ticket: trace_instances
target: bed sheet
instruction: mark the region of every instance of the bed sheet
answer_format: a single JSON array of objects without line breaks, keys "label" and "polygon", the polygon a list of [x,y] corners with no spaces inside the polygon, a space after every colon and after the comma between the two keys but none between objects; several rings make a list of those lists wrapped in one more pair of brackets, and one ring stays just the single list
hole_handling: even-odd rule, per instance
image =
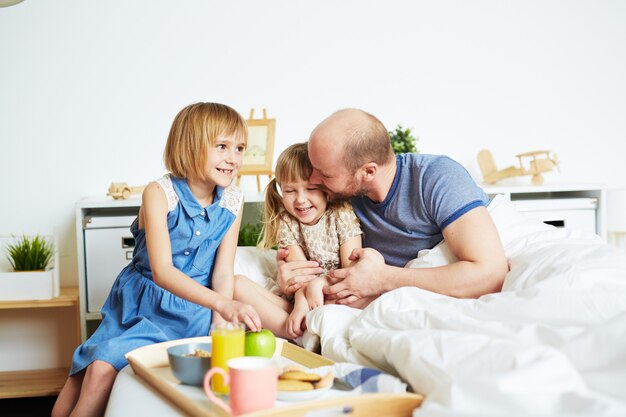
[{"label": "bed sheet", "polygon": [[[343,306],[327,305],[310,312],[307,317],[308,336],[319,338],[322,354],[336,361],[352,362],[380,369],[406,380],[414,391],[428,395],[426,400],[413,416],[626,416],[626,252],[607,245],[595,235],[553,228],[519,213],[503,198],[496,198],[489,207],[501,237],[511,268],[505,280],[502,292],[473,299],[457,299],[414,288],[402,288],[384,294],[362,311]],[[408,266],[425,267],[445,264],[455,260],[443,244],[422,253]]]}]

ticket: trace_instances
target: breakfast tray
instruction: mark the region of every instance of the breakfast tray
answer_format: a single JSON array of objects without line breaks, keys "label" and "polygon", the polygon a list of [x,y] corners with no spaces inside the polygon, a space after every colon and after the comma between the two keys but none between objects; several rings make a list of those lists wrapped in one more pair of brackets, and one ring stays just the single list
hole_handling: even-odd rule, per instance
[{"label": "breakfast tray", "polygon": [[[191,417],[229,417],[230,415],[210,401],[201,387],[187,386],[175,379],[171,372],[166,351],[168,347],[180,344],[195,342],[211,342],[211,336],[183,339],[150,345],[136,349],[128,353],[126,357],[135,374],[143,379],[183,412]],[[423,399],[423,395],[408,393],[398,394],[376,393],[356,395],[346,391],[338,391],[333,388],[320,399],[291,403],[277,401],[274,408],[241,415],[247,417],[307,417],[315,414],[313,410],[318,410],[322,413],[333,410],[352,409],[348,416],[352,417],[371,416],[408,417],[412,415],[413,410],[420,405]],[[275,357],[284,363],[296,363],[308,368],[332,365],[333,361],[277,338]]]}]

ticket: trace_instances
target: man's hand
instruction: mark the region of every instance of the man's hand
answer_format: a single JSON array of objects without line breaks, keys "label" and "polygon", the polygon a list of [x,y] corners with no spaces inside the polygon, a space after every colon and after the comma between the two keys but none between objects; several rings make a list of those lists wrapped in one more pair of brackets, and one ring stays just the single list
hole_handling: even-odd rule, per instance
[{"label": "man's hand", "polygon": [[276,258],[278,267],[277,280],[278,285],[283,294],[292,295],[306,283],[321,274],[323,270],[316,261],[294,261],[288,262],[286,259],[290,252],[286,249],[278,249]]},{"label": "man's hand", "polygon": [[349,304],[364,297],[373,296],[375,297],[384,292],[384,276],[386,265],[383,256],[376,250],[369,248],[358,248],[353,250],[350,256],[350,260],[355,262],[350,267],[334,270],[329,273],[330,280],[334,284],[324,288],[324,292],[328,298],[336,300],[337,304]]}]

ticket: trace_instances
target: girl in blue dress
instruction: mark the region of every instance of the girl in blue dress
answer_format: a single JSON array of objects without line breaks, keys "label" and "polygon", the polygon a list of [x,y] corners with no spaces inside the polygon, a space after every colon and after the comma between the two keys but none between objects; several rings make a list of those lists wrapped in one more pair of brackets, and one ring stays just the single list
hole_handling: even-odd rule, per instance
[{"label": "girl in blue dress", "polygon": [[75,350],[70,374],[54,406],[52,416],[100,416],[104,414],[110,391],[118,371],[126,365],[125,354],[138,347],[174,339],[208,335],[211,323],[223,321],[242,322],[255,331],[262,329],[259,316],[250,305],[233,300],[234,277],[233,266],[243,206],[243,193],[231,184],[241,166],[247,141],[247,129],[244,119],[231,107],[214,103],[197,103],[184,108],[175,118],[168,137],[164,155],[165,166],[170,173],[145,187],[139,215],[130,227],[136,242],[132,261],[118,276],[102,309],[102,322],[94,334]]}]

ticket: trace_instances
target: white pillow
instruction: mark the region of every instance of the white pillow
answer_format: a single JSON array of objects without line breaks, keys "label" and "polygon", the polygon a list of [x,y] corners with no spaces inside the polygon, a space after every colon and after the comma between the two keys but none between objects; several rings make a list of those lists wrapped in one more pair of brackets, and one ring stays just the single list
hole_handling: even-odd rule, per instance
[{"label": "white pillow", "polygon": [[453,255],[445,241],[442,241],[431,249],[425,249],[418,252],[418,257],[410,261],[405,266],[405,268],[429,268],[447,265],[456,262],[458,259]]},{"label": "white pillow", "polygon": [[234,273],[245,276],[262,287],[267,288],[266,284],[268,279],[275,279],[277,273],[276,254],[276,250],[265,250],[254,247],[247,247],[241,246],[237,248],[234,265]]},{"label": "white pillow", "polygon": [[540,240],[550,239],[556,235],[563,235],[564,231],[544,223],[540,220],[517,210],[512,202],[502,195],[496,195],[488,206],[488,210],[498,231],[507,257],[510,258],[530,243]]}]

